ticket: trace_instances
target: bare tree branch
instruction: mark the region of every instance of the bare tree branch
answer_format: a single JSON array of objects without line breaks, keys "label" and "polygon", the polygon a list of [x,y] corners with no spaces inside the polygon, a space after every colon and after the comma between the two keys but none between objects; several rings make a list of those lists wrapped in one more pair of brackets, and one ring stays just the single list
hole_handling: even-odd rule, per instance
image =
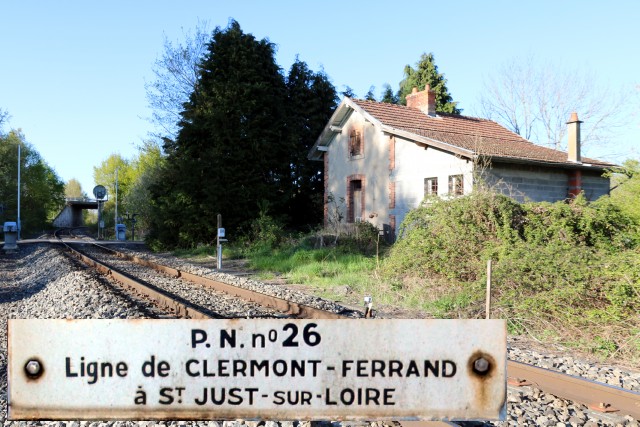
[{"label": "bare tree branch", "polygon": [[480,107],[482,116],[496,121],[527,139],[538,144],[561,150],[566,149],[566,123],[573,111],[577,112],[580,120],[584,122],[581,131],[583,145],[605,144],[615,135],[616,130],[627,123],[628,117],[625,106],[628,96],[624,93],[615,93],[607,88],[601,88],[594,85],[595,80],[594,74],[584,70],[564,70],[550,64],[536,64],[533,57],[524,60],[515,59],[503,65],[496,74],[485,81],[485,91],[480,100]]},{"label": "bare tree branch", "polygon": [[8,112],[8,111],[0,109],[0,135],[2,135],[2,128],[5,123],[9,120],[10,116]]},{"label": "bare tree branch", "polygon": [[146,94],[148,103],[152,111],[152,115],[148,120],[158,128],[158,132],[153,136],[174,139],[177,133],[180,114],[183,110],[183,104],[188,101],[191,94],[195,89],[198,77],[200,63],[205,56],[211,36],[207,21],[199,21],[193,34],[183,29],[184,41],[175,43],[171,42],[165,37],[163,54],[154,63],[153,70],[155,81],[145,83]]}]

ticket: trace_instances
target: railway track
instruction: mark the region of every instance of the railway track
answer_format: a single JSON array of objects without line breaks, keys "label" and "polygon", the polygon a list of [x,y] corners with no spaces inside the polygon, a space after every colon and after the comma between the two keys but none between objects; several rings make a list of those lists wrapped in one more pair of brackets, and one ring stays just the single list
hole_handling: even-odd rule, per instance
[{"label": "railway track", "polygon": [[[280,317],[318,319],[336,319],[359,315],[351,310],[344,309],[339,312],[325,310],[232,285],[203,276],[198,275],[99,245],[94,243],[86,244],[64,243],[70,254],[121,284],[127,289],[133,289],[136,294],[141,294],[180,317],[202,319],[211,318],[250,317]],[[238,313],[227,314],[217,312],[215,307],[225,304],[231,298],[243,302]],[[189,300],[195,296],[199,302]]]},{"label": "railway track", "polygon": [[[209,282],[217,282],[210,287],[217,292],[230,291],[233,299],[248,297],[250,304],[260,303],[260,308],[249,308],[254,312],[244,311],[244,318],[248,312],[258,317],[339,318],[354,314],[333,312],[314,308],[266,295],[231,286],[224,283],[183,271],[178,268],[163,265],[132,255],[93,245],[83,245],[93,249],[81,251],[90,253],[79,254],[76,243],[67,244],[69,251],[84,262],[97,268],[104,274],[108,275],[126,287],[131,287],[137,273],[128,270],[121,264],[135,264],[149,271],[160,272],[163,277],[181,281],[181,286],[185,287],[187,293],[193,293],[196,286],[207,287]],[[511,387],[528,388],[535,388],[563,399],[585,405],[592,411],[605,414],[604,419],[612,415],[617,420],[610,425],[626,425],[620,421],[625,414],[629,425],[638,425],[627,417],[640,418],[640,393],[595,382],[509,360],[507,369]],[[202,307],[157,285],[156,280],[146,276],[140,282],[149,289],[153,289],[171,302],[165,303],[165,307],[178,316],[197,318],[224,317],[232,317],[227,313],[219,313],[211,308]],[[405,424],[409,427],[444,425],[443,423],[433,423],[421,422]],[[177,304],[185,304],[184,308],[178,308]],[[134,286],[137,295],[142,292]]]}]

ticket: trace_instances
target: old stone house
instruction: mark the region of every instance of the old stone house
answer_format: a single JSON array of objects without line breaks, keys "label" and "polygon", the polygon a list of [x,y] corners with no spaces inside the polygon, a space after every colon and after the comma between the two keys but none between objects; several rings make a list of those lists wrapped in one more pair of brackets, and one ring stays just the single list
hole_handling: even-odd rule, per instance
[{"label": "old stone house", "polygon": [[468,194],[473,190],[474,181],[481,177],[485,183],[519,201],[557,201],[576,196],[581,191],[592,200],[609,192],[609,179],[602,176],[604,171],[613,165],[603,161],[582,157],[580,153],[580,123],[575,112],[568,121],[569,153],[536,145],[490,120],[435,112],[435,94],[427,89],[421,92],[415,91],[407,97],[407,106],[345,98],[337,108],[309,153],[309,159],[324,161],[324,217],[326,226],[334,213],[347,223],[367,221],[384,230],[390,240],[394,239],[398,228],[408,211],[418,206],[427,194],[445,197]]}]

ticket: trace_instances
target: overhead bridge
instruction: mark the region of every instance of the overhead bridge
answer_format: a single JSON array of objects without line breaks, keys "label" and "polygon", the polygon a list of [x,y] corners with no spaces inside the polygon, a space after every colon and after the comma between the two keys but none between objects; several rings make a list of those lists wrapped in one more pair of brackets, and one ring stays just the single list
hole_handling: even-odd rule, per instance
[{"label": "overhead bridge", "polygon": [[53,226],[57,228],[72,227],[79,227],[84,225],[83,220],[82,211],[85,210],[98,209],[98,201],[93,199],[79,198],[78,199],[72,198],[68,198],[63,209],[53,221]]}]

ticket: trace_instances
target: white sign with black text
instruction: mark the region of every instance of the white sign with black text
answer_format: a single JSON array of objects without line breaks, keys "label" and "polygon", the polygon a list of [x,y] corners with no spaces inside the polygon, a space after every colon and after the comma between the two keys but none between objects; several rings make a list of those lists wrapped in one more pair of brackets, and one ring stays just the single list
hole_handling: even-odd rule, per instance
[{"label": "white sign with black text", "polygon": [[443,320],[365,319],[325,320],[249,319],[227,320],[61,320],[11,319],[9,323],[9,418],[14,419],[253,419],[288,420],[337,419],[502,419],[505,415],[506,385],[506,325],[504,320]]}]

